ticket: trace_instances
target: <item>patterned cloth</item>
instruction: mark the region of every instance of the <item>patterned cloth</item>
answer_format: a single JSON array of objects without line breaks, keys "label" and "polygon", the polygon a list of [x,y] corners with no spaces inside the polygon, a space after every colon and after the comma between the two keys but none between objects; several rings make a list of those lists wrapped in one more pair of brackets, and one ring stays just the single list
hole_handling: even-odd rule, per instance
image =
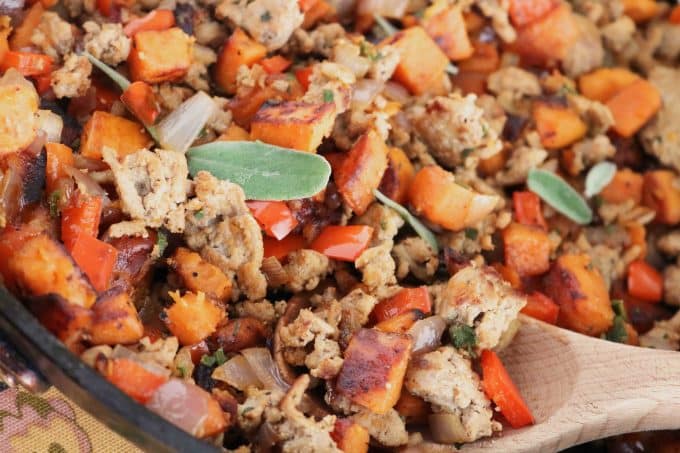
[{"label": "patterned cloth", "polygon": [[135,453],[142,451],[95,419],[53,387],[43,395],[33,395],[20,388],[11,388],[0,391],[0,452],[5,453],[102,453],[116,452]]}]

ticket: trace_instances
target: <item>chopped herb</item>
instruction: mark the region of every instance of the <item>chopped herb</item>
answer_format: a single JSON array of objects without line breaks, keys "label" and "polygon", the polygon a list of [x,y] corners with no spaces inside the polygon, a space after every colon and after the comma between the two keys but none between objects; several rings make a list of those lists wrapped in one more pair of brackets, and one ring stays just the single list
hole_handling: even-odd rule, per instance
[{"label": "chopped herb", "polygon": [[216,358],[212,355],[207,354],[202,356],[200,363],[208,367],[212,367],[216,362]]},{"label": "chopped herb", "polygon": [[613,326],[610,329],[606,334],[606,339],[610,341],[621,343],[625,343],[628,339],[628,335],[625,324],[623,316],[616,315],[614,318]]},{"label": "chopped herb", "polygon": [[158,257],[162,256],[166,249],[168,244],[167,234],[162,230],[158,230],[156,243],[157,255]]},{"label": "chopped herb", "polygon": [[527,184],[528,188],[556,210],[575,222],[579,224],[589,224],[592,220],[592,211],[584,199],[565,181],[557,175],[549,171],[538,169],[531,169],[527,179]]},{"label": "chopped herb", "polygon": [[620,316],[625,320],[623,321],[628,321],[627,313],[625,307],[624,303],[621,299],[616,299],[611,302],[612,308],[615,314],[615,315]]},{"label": "chopped herb", "polygon": [[323,98],[324,102],[328,103],[333,102],[334,98],[334,94],[332,90],[328,89],[324,89],[323,92]]},{"label": "chopped herb", "polygon": [[253,410],[254,408],[255,407],[247,406],[241,412],[242,415],[244,415]]},{"label": "chopped herb", "polygon": [[474,228],[466,228],[465,231],[465,237],[468,239],[473,240],[477,239],[478,235],[478,230]]},{"label": "chopped herb", "polygon": [[384,56],[376,48],[364,40],[360,44],[360,55],[372,61],[376,61],[382,58]]},{"label": "chopped herb", "polygon": [[437,240],[434,234],[414,216],[404,207],[377,190],[373,190],[374,195],[380,202],[396,211],[414,230],[423,240],[427,242],[435,253],[438,254],[439,250]]},{"label": "chopped herb", "polygon": [[615,175],[617,167],[613,162],[602,161],[592,167],[589,171],[586,177],[584,195],[588,198],[598,194],[611,182]]},{"label": "chopped herb", "polygon": [[477,344],[477,340],[475,330],[470,326],[463,324],[458,324],[450,326],[449,333],[452,345],[458,349],[464,349],[473,355],[473,351]]},{"label": "chopped herb", "polygon": [[260,17],[261,21],[264,22],[269,22],[272,18],[272,16],[270,12],[269,11],[265,11]]},{"label": "chopped herb", "polygon": [[222,348],[220,348],[214,353],[214,357],[216,361],[217,365],[221,365],[227,361],[227,358]]},{"label": "chopped herb", "polygon": [[203,210],[199,210],[194,213],[194,217],[199,220],[203,219],[205,214],[204,214]]},{"label": "chopped herb", "polygon": [[462,158],[465,159],[471,155],[474,150],[474,148],[464,148],[461,153]]},{"label": "chopped herb", "polygon": [[59,204],[61,197],[61,191],[56,190],[50,194],[48,204],[49,202],[49,208],[51,217],[55,218],[59,216],[60,211]]},{"label": "chopped herb", "polygon": [[179,373],[179,377],[183,378],[187,376],[187,371],[185,366],[180,366],[177,366],[177,370]]},{"label": "chopped herb", "polygon": [[560,96],[566,96],[570,94],[577,94],[576,90],[568,84],[565,84],[558,90],[557,95]]}]

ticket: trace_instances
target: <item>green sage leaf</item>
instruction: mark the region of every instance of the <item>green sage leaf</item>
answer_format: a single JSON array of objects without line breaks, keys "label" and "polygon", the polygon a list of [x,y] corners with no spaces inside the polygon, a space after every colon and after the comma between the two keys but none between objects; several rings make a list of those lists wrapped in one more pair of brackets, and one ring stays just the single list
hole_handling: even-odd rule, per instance
[{"label": "green sage leaf", "polygon": [[330,164],[322,157],[312,153],[302,152],[254,141],[217,141],[188,149],[187,155],[190,174],[194,176],[200,171],[208,171],[217,178],[231,181],[241,186],[245,192],[246,198],[254,200],[287,200],[305,198],[315,195],[325,188],[331,173]]},{"label": "green sage leaf", "polygon": [[581,195],[577,192],[565,181],[554,173],[548,171],[537,169],[531,169],[527,179],[527,184],[528,188],[556,210],[575,222],[579,224],[589,224],[592,220],[592,211]]},{"label": "green sage leaf", "polygon": [[123,90],[123,91],[127,89],[131,82],[125,77],[117,71],[109,66],[90,54],[89,52],[85,51],[83,53],[93,65],[99,69],[103,72]]},{"label": "green sage leaf", "polygon": [[414,216],[403,206],[388,197],[377,190],[373,190],[375,197],[386,206],[396,211],[414,230],[420,237],[428,243],[435,253],[439,252],[437,240],[434,234]]},{"label": "green sage leaf", "polygon": [[584,195],[588,198],[598,194],[611,182],[615,175],[617,168],[615,164],[607,161],[602,161],[592,167],[589,171],[586,177]]}]

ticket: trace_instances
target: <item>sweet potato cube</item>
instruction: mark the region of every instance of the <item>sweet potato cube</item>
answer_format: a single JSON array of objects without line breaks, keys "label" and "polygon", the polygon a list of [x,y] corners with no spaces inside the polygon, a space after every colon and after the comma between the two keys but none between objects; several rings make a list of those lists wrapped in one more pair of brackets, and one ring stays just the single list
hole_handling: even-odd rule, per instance
[{"label": "sweet potato cube", "polygon": [[276,105],[268,106],[260,109],[255,116],[251,124],[251,136],[253,140],[258,140],[275,145],[302,151],[315,152],[325,136],[329,136],[332,131],[335,118],[335,104],[331,102],[319,104],[313,104],[295,101],[291,101]]},{"label": "sweet potato cube", "polygon": [[532,115],[543,146],[548,150],[563,148],[581,139],[587,133],[587,127],[575,111],[566,106],[551,102],[537,101],[533,105]]},{"label": "sweet potato cube", "polygon": [[353,335],[345,351],[343,366],[338,376],[336,385],[339,392],[349,398],[352,402],[361,405],[378,414],[384,414],[395,405],[400,396],[405,373],[410,356],[412,341],[408,335],[382,332],[374,329],[361,329]]},{"label": "sweet potato cube", "polygon": [[539,20],[555,8],[560,5],[560,0],[510,0],[509,10],[509,14],[512,24],[516,27],[520,28]]},{"label": "sweet potato cube", "polygon": [[344,418],[338,418],[330,435],[335,442],[339,449],[346,453],[365,453],[368,451],[369,441],[370,440],[368,431],[360,425],[350,419]]},{"label": "sweet potato cube", "polygon": [[408,421],[420,422],[424,421],[431,412],[430,406],[426,401],[419,397],[413,395],[408,390],[404,388],[395,406],[395,410],[403,417],[406,417]]},{"label": "sweet potato cube", "polygon": [[605,282],[599,271],[591,264],[589,256],[584,254],[564,254],[557,259],[545,280],[545,293],[560,306],[560,313],[558,319],[558,324],[569,329],[592,336],[598,336],[608,330],[613,322],[614,314]]},{"label": "sweet potato cube", "polygon": [[502,231],[502,237],[504,246],[505,262],[508,267],[515,270],[520,277],[541,275],[549,270],[550,266],[550,259],[551,243],[545,230],[537,226],[529,225],[524,225],[519,223],[513,222]]},{"label": "sweet potato cube", "polygon": [[384,173],[380,183],[379,190],[385,195],[399,203],[403,203],[407,198],[409,186],[415,175],[415,170],[413,165],[404,151],[399,148],[390,148],[387,155],[388,161],[388,166]]},{"label": "sweet potato cube", "polygon": [[678,176],[673,172],[669,170],[655,170],[644,173],[643,191],[643,204],[653,209],[656,213],[656,221],[663,224],[673,225],[680,222],[680,186],[678,183]]},{"label": "sweet potato cube", "polygon": [[193,252],[186,248],[180,246],[168,261],[170,266],[177,274],[181,279],[187,290],[194,292],[202,291],[208,296],[219,301],[225,301],[231,296],[232,284],[231,280],[217,267],[207,262],[197,253]]},{"label": "sweet potato cube", "polygon": [[624,137],[631,137],[647,123],[657,112],[661,107],[662,102],[661,97],[657,89],[650,83],[643,79],[639,79],[621,90],[605,103],[614,116],[614,124],[613,129],[619,134]]},{"label": "sweet potato cube", "polygon": [[138,32],[134,37],[134,46],[128,57],[128,64],[132,81],[143,81],[149,83],[158,83],[168,81],[176,81],[182,79],[186,74],[192,62],[193,44],[193,39],[179,28],[176,27],[160,31],[153,30]]},{"label": "sweet potato cube", "polygon": [[580,76],[578,80],[578,85],[580,93],[586,98],[605,103],[617,93],[640,78],[640,76],[625,68],[600,68],[590,73]]},{"label": "sweet potato cube", "polygon": [[93,323],[91,337],[91,342],[96,345],[103,344],[113,345],[134,343],[140,340],[144,334],[144,329],[135,307],[128,292],[117,288],[102,294],[93,306]]},{"label": "sweet potato cube", "polygon": [[632,19],[637,23],[648,21],[656,16],[660,10],[660,7],[656,0],[621,0],[624,8],[624,14],[628,15]]},{"label": "sweet potato cube", "polygon": [[617,171],[613,179],[599,194],[602,199],[610,203],[622,203],[628,200],[632,200],[637,204],[641,203],[643,188],[643,176],[629,169],[625,168]]},{"label": "sweet potato cube", "polygon": [[343,199],[357,215],[363,214],[374,199],[373,190],[378,188],[387,166],[387,159],[388,149],[381,137],[375,131],[371,130],[359,138],[343,161],[334,178]]},{"label": "sweet potato cube", "polygon": [[168,328],[178,339],[181,345],[193,345],[205,339],[213,333],[224,316],[224,310],[218,306],[202,292],[195,293],[188,292],[182,296],[181,297],[178,291],[169,293],[174,302],[169,308],[165,309],[165,322]]},{"label": "sweet potato cube", "polygon": [[403,85],[414,95],[419,95],[428,91],[432,86],[438,82],[449,62],[446,55],[433,40],[422,27],[416,26],[398,32],[384,41],[381,45],[394,45],[400,53],[401,59],[393,75],[394,79]]},{"label": "sweet potato cube", "polygon": [[461,8],[453,6],[445,9],[427,20],[425,24],[425,29],[428,34],[446,55],[449,59],[456,61],[468,58],[472,55],[474,51],[466,30]]},{"label": "sweet potato cube", "polygon": [[108,147],[116,150],[117,154],[120,158],[138,151],[149,146],[153,143],[142,125],[136,122],[102,111],[95,111],[82,129],[80,153],[84,156],[95,159],[102,159],[102,147]]},{"label": "sweet potato cube", "polygon": [[230,94],[234,94],[236,90],[236,77],[238,69],[241,65],[251,66],[264,58],[267,53],[266,47],[251,38],[241,29],[237,28],[227,40],[221,50],[218,56],[214,71],[214,77],[219,87]]},{"label": "sweet potato cube", "polygon": [[30,298],[27,302],[27,306],[40,322],[46,328],[58,338],[72,351],[76,353],[82,352],[83,346],[82,341],[86,335],[90,333],[92,326],[92,311],[83,307],[70,303],[62,297],[56,294],[50,294],[36,298]]}]

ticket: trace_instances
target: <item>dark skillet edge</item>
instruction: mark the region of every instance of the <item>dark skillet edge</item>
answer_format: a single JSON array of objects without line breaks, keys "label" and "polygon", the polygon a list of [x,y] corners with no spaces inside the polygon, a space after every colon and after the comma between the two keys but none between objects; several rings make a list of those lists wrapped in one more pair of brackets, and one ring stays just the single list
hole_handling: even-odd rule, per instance
[{"label": "dark skillet edge", "polygon": [[215,447],[190,435],[134,401],[93,370],[74,355],[36,320],[23,304],[4,288],[0,285],[0,329],[21,355],[53,385],[69,398],[101,422],[144,450],[156,452],[187,452],[198,453],[219,451]]}]

